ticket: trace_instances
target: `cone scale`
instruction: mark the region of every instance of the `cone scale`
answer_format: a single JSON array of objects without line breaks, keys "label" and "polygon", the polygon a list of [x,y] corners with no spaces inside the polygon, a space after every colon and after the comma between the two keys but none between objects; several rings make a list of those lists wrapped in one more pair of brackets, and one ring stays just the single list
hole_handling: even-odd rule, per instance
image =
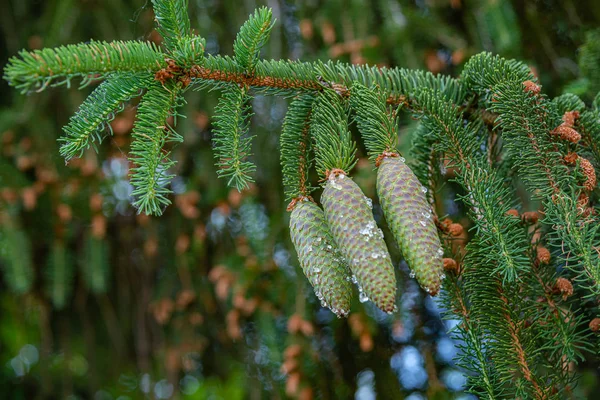
[{"label": "cone scale", "polygon": [[383,311],[390,313],[395,311],[396,280],[390,257],[383,238],[383,233],[376,225],[369,202],[357,184],[343,174],[336,174],[332,173],[327,180],[321,200],[325,212],[325,216],[333,237],[340,251],[348,262],[353,275],[353,281],[358,284],[360,293],[360,302],[370,300]]},{"label": "cone scale", "polygon": [[377,191],[386,220],[400,248],[407,263],[412,270],[411,275],[416,278],[423,289],[433,296],[439,292],[443,275],[442,249],[436,227],[425,195],[426,191],[412,171],[400,157],[387,157],[382,160],[377,173]]},{"label": "cone scale", "polygon": [[302,270],[314,289],[315,293],[323,305],[327,307],[339,317],[345,317],[349,314],[352,294],[352,285],[350,281],[351,273],[343,257],[339,252],[326,223],[324,214],[320,207],[311,201],[305,200],[296,202],[290,218],[290,228],[292,241],[296,249]]}]

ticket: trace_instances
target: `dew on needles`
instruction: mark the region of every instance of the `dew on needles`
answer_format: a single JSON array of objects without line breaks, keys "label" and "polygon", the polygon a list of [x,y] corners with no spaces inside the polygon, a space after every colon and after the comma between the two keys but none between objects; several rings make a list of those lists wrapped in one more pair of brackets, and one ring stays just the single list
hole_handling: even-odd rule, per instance
[{"label": "dew on needles", "polygon": [[[381,68],[329,62],[306,62],[260,59],[274,24],[269,8],[261,8],[251,15],[235,39],[233,57],[205,54],[205,40],[192,32],[184,0],[153,0],[158,32],[163,37],[163,47],[142,41],[91,42],[20,53],[9,60],[4,77],[11,85],[25,94],[82,78],[84,84],[103,79],[65,127],[59,152],[68,161],[100,146],[104,128],[127,102],[140,98],[129,157],[132,164],[133,205],[142,213],[160,215],[173,198],[169,186],[177,159],[172,158],[172,144],[184,140],[168,122],[180,112],[189,88],[221,93],[214,117],[213,139],[215,164],[224,183],[241,191],[253,183],[256,168],[252,157],[262,153],[252,131],[253,99],[257,93],[291,98],[280,136],[280,157],[285,197],[288,202],[290,239],[297,252],[299,265],[320,304],[341,318],[355,311],[359,319],[368,300],[388,315],[397,311],[398,288],[395,269],[383,233],[373,216],[373,203],[354,178],[354,168],[363,149],[376,170],[376,194],[385,222],[409,269],[409,279],[416,279],[425,294],[441,295],[446,317],[461,321],[451,333],[464,343],[457,363],[468,371],[468,390],[482,398],[567,398],[577,382],[570,368],[595,350],[590,334],[600,331],[596,310],[589,308],[600,295],[599,233],[597,168],[600,163],[600,112],[595,103],[569,92],[550,100],[527,65],[485,52],[468,59],[459,79],[401,68]],[[16,292],[27,292],[33,285],[31,260],[18,258],[27,251],[8,254],[7,282]],[[402,110],[418,121],[408,163],[397,147]],[[458,223],[440,221],[436,204],[454,204],[454,199],[439,199],[450,185],[467,214]],[[582,49],[583,71],[598,70],[597,36]],[[15,248],[28,250],[22,230],[15,225],[1,231]],[[533,199],[540,209],[519,217],[525,195]],[[355,123],[362,141],[359,147],[348,121]],[[373,345],[364,329],[359,333],[366,349]],[[64,296],[56,296],[53,301],[64,302]],[[358,286],[358,302],[352,300]],[[597,81],[586,77],[589,86]],[[54,258],[62,254],[57,246]]]}]

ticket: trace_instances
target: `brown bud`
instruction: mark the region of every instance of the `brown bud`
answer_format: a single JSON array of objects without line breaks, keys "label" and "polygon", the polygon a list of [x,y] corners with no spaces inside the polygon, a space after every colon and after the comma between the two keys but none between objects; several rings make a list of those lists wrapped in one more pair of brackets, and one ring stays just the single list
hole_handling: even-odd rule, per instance
[{"label": "brown bud", "polygon": [[374,345],[373,340],[369,332],[365,331],[360,335],[359,343],[360,349],[364,352],[369,352],[373,349]]},{"label": "brown bud", "polygon": [[293,373],[288,375],[286,382],[286,394],[290,397],[294,397],[298,391],[299,386],[300,382],[300,375],[297,371]]},{"label": "brown bud", "polygon": [[523,212],[522,217],[523,221],[529,224],[534,224],[538,222],[539,218],[539,214],[535,211],[534,211]]},{"label": "brown bud", "polygon": [[313,395],[312,387],[306,386],[302,388],[298,396],[298,400],[312,400],[314,396]]},{"label": "brown bud", "polygon": [[59,218],[62,222],[69,222],[72,218],[72,213],[71,208],[68,204],[62,203],[57,206],[56,211],[57,214]]},{"label": "brown bud", "polygon": [[450,258],[443,258],[443,266],[445,271],[450,272],[457,273],[458,271],[458,265],[456,261],[454,259]]},{"label": "brown bud", "polygon": [[182,233],[177,238],[175,246],[176,252],[179,256],[180,255],[184,253],[188,250],[190,243],[190,239],[189,235]]},{"label": "brown bud", "polygon": [[294,314],[288,319],[287,328],[287,329],[290,334],[294,334],[299,332],[300,331],[302,327],[303,321],[300,315],[298,314]]},{"label": "brown bud", "polygon": [[91,233],[93,237],[98,238],[104,238],[106,234],[106,227],[107,223],[106,218],[102,215],[96,215],[92,218],[91,225]]},{"label": "brown bud", "polygon": [[578,111],[569,111],[565,112],[562,118],[563,122],[569,126],[571,126],[571,127],[575,125],[575,121],[579,118],[580,114]]},{"label": "brown bud", "polygon": [[103,197],[102,195],[98,193],[94,193],[94,194],[90,196],[89,202],[89,206],[92,211],[96,212],[100,212],[102,209],[103,201]]},{"label": "brown bud", "polygon": [[453,223],[452,219],[446,218],[440,222],[441,229],[445,232],[448,232],[449,228]]},{"label": "brown bud", "polygon": [[542,264],[549,264],[551,257],[550,251],[547,248],[540,246],[536,248],[537,254],[537,260]]},{"label": "brown bud", "polygon": [[295,359],[291,359],[291,358],[285,360],[280,369],[281,372],[285,374],[289,374],[297,370],[299,365],[297,360]]},{"label": "brown bud", "polygon": [[147,257],[151,258],[155,256],[157,254],[158,250],[159,242],[158,244],[158,239],[154,237],[150,237],[145,241],[144,246],[144,253]]},{"label": "brown bud", "polygon": [[581,135],[571,127],[564,123],[563,123],[553,130],[552,134],[559,136],[563,140],[573,143],[578,143],[581,139]]},{"label": "brown bud", "polygon": [[564,300],[573,294],[573,288],[572,284],[568,279],[561,277],[559,277],[556,281],[554,288],[557,292],[561,294]]},{"label": "brown bud", "polygon": [[303,320],[301,325],[300,328],[300,329],[304,335],[308,337],[313,335],[314,333],[314,329],[313,324],[309,321]]},{"label": "brown bud", "polygon": [[26,188],[24,188],[21,194],[24,208],[29,211],[35,208],[37,201],[37,194],[35,189],[33,186]]},{"label": "brown bud", "polygon": [[178,295],[177,300],[176,298],[177,308],[180,309],[184,309],[193,302],[196,298],[196,296],[193,290],[187,289],[186,290],[182,290]]},{"label": "brown bud", "polygon": [[523,82],[524,90],[526,92],[532,93],[535,95],[539,94],[541,91],[541,86],[537,85],[537,84],[530,80],[527,80]]},{"label": "brown bud", "polygon": [[463,234],[464,229],[462,225],[458,223],[452,223],[448,228],[448,233],[452,236],[458,237],[459,236]]},{"label": "brown bud", "polygon": [[563,157],[563,159],[567,165],[574,165],[576,162],[579,156],[574,152],[571,152],[569,153]]},{"label": "brown bud", "polygon": [[589,328],[594,332],[598,332],[600,329],[600,318],[596,317],[597,318],[592,319],[589,324]]},{"label": "brown bud", "polygon": [[511,209],[506,212],[506,214],[507,216],[520,217],[518,210],[514,209]]},{"label": "brown bud", "polygon": [[593,166],[590,161],[582,157],[579,157],[580,166],[583,172],[586,177],[586,181],[584,183],[584,189],[587,191],[592,191],[596,187],[597,181],[595,170]]},{"label": "brown bud", "polygon": [[284,352],[284,356],[286,359],[290,359],[298,357],[301,353],[302,351],[302,347],[298,344],[294,344],[287,347]]}]

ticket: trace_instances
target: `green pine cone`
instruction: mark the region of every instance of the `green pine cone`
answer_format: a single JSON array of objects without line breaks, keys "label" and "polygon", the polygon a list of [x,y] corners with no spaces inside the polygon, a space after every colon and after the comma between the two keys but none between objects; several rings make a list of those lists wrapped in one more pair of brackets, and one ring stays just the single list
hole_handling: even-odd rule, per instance
[{"label": "green pine cone", "polygon": [[416,277],[419,283],[427,292],[433,296],[439,292],[443,275],[442,249],[430,208],[425,196],[426,191],[412,171],[400,157],[387,157],[382,161],[377,174],[377,190],[384,215],[405,259],[412,271],[411,276]]},{"label": "green pine cone", "polygon": [[321,198],[327,222],[340,251],[348,262],[353,275],[353,281],[359,285],[361,303],[369,299],[382,310],[390,313],[396,310],[395,302],[396,280],[390,257],[383,238],[383,233],[377,226],[373,216],[369,200],[353,180],[341,174],[336,177],[333,173],[328,180]]},{"label": "green pine cone", "polygon": [[290,222],[291,238],[296,249],[302,270],[313,287],[317,296],[321,301],[323,306],[326,306],[339,317],[345,316],[349,313],[352,295],[352,285],[350,281],[351,274],[346,262],[338,251],[325,220],[324,214],[320,207],[311,201],[299,201],[296,205],[291,214]]}]

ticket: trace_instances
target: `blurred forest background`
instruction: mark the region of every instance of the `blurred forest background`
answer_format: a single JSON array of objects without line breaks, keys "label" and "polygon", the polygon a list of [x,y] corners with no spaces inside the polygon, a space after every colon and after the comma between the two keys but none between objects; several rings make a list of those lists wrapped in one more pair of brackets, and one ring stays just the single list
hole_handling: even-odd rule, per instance
[{"label": "blurred forest background", "polygon": [[[99,149],[65,165],[56,141],[69,118],[92,89],[60,88],[24,97],[0,82],[0,380],[0,397],[14,399],[249,399],[297,397],[303,399],[470,399],[464,392],[465,376],[452,364],[457,344],[446,334],[455,322],[441,319],[439,305],[410,279],[396,252],[401,310],[391,316],[357,300],[349,319],[339,319],[321,306],[299,267],[290,239],[278,158],[278,136],[288,103],[280,98],[256,96],[251,130],[256,136],[256,185],[242,193],[227,189],[224,182],[217,180],[211,150],[211,116],[218,97],[213,93],[191,93],[176,128],[186,141],[174,150],[177,177],[173,182],[173,203],[161,218],[138,215],[130,205],[127,160],[135,104],[128,105],[111,123],[113,135]],[[231,54],[234,37],[249,14],[259,5],[269,5],[278,21],[263,55],[270,59],[336,60],[423,69],[457,76],[468,57],[484,49],[527,62],[540,77],[544,92],[553,96],[566,90],[582,95],[597,82],[582,79],[577,50],[586,41],[586,32],[600,25],[600,2],[567,0],[510,1],[432,0],[265,1],[189,0],[193,29],[206,38],[208,53]],[[22,48],[35,49],[91,40],[157,39],[149,0],[4,0],[0,17],[0,65]],[[584,399],[600,390],[594,365],[583,365],[583,377],[573,395]],[[375,175],[363,154],[354,177],[369,197],[375,198]],[[464,218],[449,184],[440,207],[456,221]],[[407,159],[414,122],[407,118],[402,125],[401,149]]]}]

